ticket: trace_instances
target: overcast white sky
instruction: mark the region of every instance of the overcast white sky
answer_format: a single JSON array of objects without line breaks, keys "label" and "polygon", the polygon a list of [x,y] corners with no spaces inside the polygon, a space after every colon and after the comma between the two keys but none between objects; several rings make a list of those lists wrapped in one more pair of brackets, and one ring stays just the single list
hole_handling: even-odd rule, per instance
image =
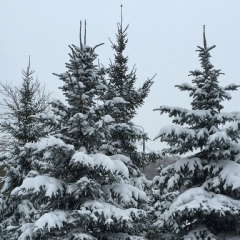
[{"label": "overcast white sky", "polygon": [[[31,65],[39,80],[46,85],[47,89],[54,92],[53,98],[63,98],[61,92],[58,88],[63,83],[51,73],[61,73],[66,71],[65,64],[68,60],[69,44],[79,44],[79,21],[87,19],[87,44],[91,46],[101,43],[106,44],[97,49],[100,62],[107,66],[113,55],[108,37],[115,41],[116,25],[120,18],[120,5],[123,4],[123,21],[125,25],[129,24],[128,37],[129,41],[126,53],[129,57],[129,66],[136,64],[138,78],[136,86],[140,86],[147,78],[157,73],[149,96],[146,100],[145,104],[138,112],[135,123],[144,127],[150,138],[154,138],[162,127],[171,123],[170,118],[152,110],[162,105],[178,106],[188,108],[190,104],[190,99],[187,92],[181,92],[174,86],[183,82],[191,82],[188,71],[201,68],[196,50],[198,45],[202,45],[202,33],[203,25],[206,24],[206,33],[208,45],[214,45],[218,46],[212,52],[212,63],[217,69],[221,69],[227,75],[220,77],[220,82],[223,86],[233,83],[240,84],[240,0],[234,0],[180,0],[121,0],[84,0],[34,0],[0,0],[0,60],[1,82],[11,82],[16,85],[21,82],[21,70],[26,69],[28,62],[28,56],[31,55]],[[232,92],[233,100],[225,104],[227,111],[240,110],[240,92]],[[154,142],[148,141],[147,146],[154,150],[159,150],[163,146],[158,140]]]}]

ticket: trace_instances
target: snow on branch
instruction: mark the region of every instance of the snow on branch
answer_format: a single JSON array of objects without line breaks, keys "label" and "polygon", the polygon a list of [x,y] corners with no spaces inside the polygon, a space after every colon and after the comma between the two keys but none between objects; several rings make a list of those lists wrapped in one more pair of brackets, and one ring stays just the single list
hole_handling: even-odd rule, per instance
[{"label": "snow on branch", "polygon": [[34,226],[34,232],[38,231],[39,230],[43,230],[46,228],[48,229],[48,233],[49,232],[55,228],[61,229],[62,228],[64,223],[69,223],[71,219],[72,218],[68,212],[58,210],[60,211],[57,211],[46,213],[39,218],[35,223]]},{"label": "snow on branch", "polygon": [[171,125],[168,125],[168,126],[161,128],[159,134],[153,139],[155,140],[163,136],[171,136],[173,135],[177,137],[181,137],[186,139],[186,141],[190,139],[196,138],[195,137],[195,132],[194,130],[183,127]]},{"label": "snow on branch", "polygon": [[190,116],[203,119],[204,118],[210,118],[212,117],[211,110],[188,110],[190,111],[186,112],[186,116]]},{"label": "snow on branch", "polygon": [[[118,224],[118,227],[123,228],[132,228],[132,223],[133,219],[140,219],[146,215],[145,211],[134,208],[124,209],[120,208],[108,203],[104,202],[100,200],[91,200],[84,202],[80,210],[77,210],[76,213],[83,217],[86,213],[88,217],[93,218],[93,222],[97,222],[97,224],[102,224],[106,226],[107,227],[111,227],[109,226]],[[91,214],[88,214],[90,210]]]},{"label": "snow on branch", "polygon": [[240,164],[237,163],[229,160],[221,160],[217,162],[213,162],[209,165],[204,168],[209,171],[212,169],[211,171],[214,177],[205,183],[205,188],[216,188],[221,185],[224,187],[222,188],[226,190],[229,188],[232,190],[240,190]]},{"label": "snow on branch", "polygon": [[118,160],[113,160],[107,156],[103,154],[97,153],[99,154],[95,154],[91,155],[94,161],[95,168],[102,168],[106,170],[106,171],[110,171],[112,173],[116,173],[121,174],[124,176],[128,178],[129,177],[129,173],[128,169],[122,161]]},{"label": "snow on branch", "polygon": [[216,194],[212,192],[208,192],[201,187],[195,187],[197,188],[192,188],[184,192],[177,197],[170,207],[169,211],[169,215],[173,217],[176,215],[188,214],[193,215],[198,213],[200,207],[204,215],[204,213],[207,215],[212,212],[216,213],[219,217],[227,212],[233,215],[239,215],[238,210],[240,206],[240,202],[229,197],[221,194]]},{"label": "snow on branch", "polygon": [[229,142],[231,140],[229,136],[228,136],[226,132],[222,131],[221,132],[217,132],[213,134],[211,134],[208,138],[208,144],[219,143],[219,142],[224,143]]},{"label": "snow on branch", "polygon": [[76,152],[72,157],[71,162],[70,160],[70,164],[71,164],[76,167],[78,165],[87,167],[93,169],[94,167],[94,160],[88,155],[83,152]]},{"label": "snow on branch", "polygon": [[101,189],[101,185],[95,181],[92,180],[85,176],[81,178],[75,183],[71,183],[66,186],[66,192],[67,194],[71,194],[77,199],[81,198],[82,197],[89,197],[98,198],[102,197],[103,193]]},{"label": "snow on branch", "polygon": [[121,97],[115,97],[111,100],[106,100],[104,103],[104,105],[114,106],[116,104],[126,104],[130,103],[126,101]]},{"label": "snow on branch", "polygon": [[233,90],[231,91],[237,90],[238,87],[239,89],[240,85],[237,85],[232,83],[232,84],[227,85],[224,89],[225,90]]},{"label": "snow on branch", "polygon": [[234,117],[234,114],[230,112],[220,112],[220,113],[216,115],[216,119],[220,121],[232,121]]},{"label": "snow on branch", "polygon": [[32,177],[24,179],[22,184],[20,187],[16,187],[11,193],[11,195],[24,195],[24,192],[30,190],[36,193],[40,192],[41,191],[41,187],[45,192],[45,196],[50,197],[50,199],[53,195],[55,196],[59,194],[59,190],[61,193],[63,190],[63,182],[55,178],[43,175],[42,175],[31,178]]},{"label": "snow on branch", "polygon": [[34,228],[34,223],[23,223],[19,229],[22,232],[18,239],[19,240],[24,240],[28,238],[31,239]]},{"label": "snow on branch", "polygon": [[121,200],[118,202],[122,204],[124,205],[122,206],[129,206],[134,205],[132,206],[137,207],[140,201],[141,202],[148,202],[148,198],[145,192],[129,184],[122,184],[107,185],[103,186],[103,191],[104,191],[106,195],[112,196],[113,198]]},{"label": "snow on branch", "polygon": [[108,156],[113,160],[118,160],[126,164],[131,164],[132,162],[130,158],[124,155],[120,154],[114,154],[116,155]]},{"label": "snow on branch", "polygon": [[175,87],[178,87],[181,91],[185,90],[190,91],[192,91],[196,88],[191,85],[192,84],[186,83],[185,82],[179,85],[175,85]]},{"label": "snow on branch", "polygon": [[56,146],[60,149],[65,148],[69,150],[73,150],[75,148],[72,145],[66,144],[60,139],[53,136],[49,136],[51,137],[44,138],[39,141],[40,142],[34,143],[29,143],[25,144],[24,148],[35,150],[35,153],[46,149],[52,147],[56,147]]},{"label": "snow on branch", "polygon": [[165,112],[172,116],[175,116],[184,114],[188,112],[188,109],[183,108],[179,107],[171,107],[163,105],[158,108],[153,110],[153,111],[157,111],[157,110],[161,111],[161,114]]},{"label": "snow on branch", "polygon": [[[202,219],[207,219],[212,216],[215,220],[214,223],[220,226],[226,222],[226,218],[223,217],[227,215],[229,219],[239,219],[240,214],[239,213],[240,202],[229,197],[225,195],[213,193],[205,190],[201,187],[195,187],[188,190],[177,196],[170,206],[168,210],[162,214],[158,220],[159,223],[163,228],[164,224],[168,225],[173,231],[177,233],[182,230],[188,228],[194,227],[196,221],[200,215]],[[196,224],[200,224],[197,221]],[[178,223],[181,222],[181,224]]]},{"label": "snow on branch", "polygon": [[108,171],[113,174],[118,174],[123,175],[123,176],[128,178],[129,177],[129,173],[128,169],[124,163],[116,157],[115,160],[114,160],[107,156],[99,153],[95,154],[88,155],[82,152],[76,152],[73,156],[70,163],[75,167],[79,168],[86,167],[87,167],[93,170],[93,169],[100,170],[98,169],[103,169],[106,171]]}]

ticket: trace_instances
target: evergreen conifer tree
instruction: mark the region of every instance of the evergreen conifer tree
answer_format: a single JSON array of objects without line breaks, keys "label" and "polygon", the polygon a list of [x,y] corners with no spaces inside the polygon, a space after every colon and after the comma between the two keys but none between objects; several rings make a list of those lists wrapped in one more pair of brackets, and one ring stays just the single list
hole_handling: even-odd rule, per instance
[{"label": "evergreen conifer tree", "polygon": [[128,57],[124,56],[124,52],[126,48],[127,41],[127,32],[128,26],[123,29],[122,16],[121,17],[121,21],[118,25],[118,29],[116,36],[117,40],[116,44],[112,43],[112,47],[114,51],[114,61],[110,62],[110,66],[108,72],[109,78],[106,84],[108,88],[106,94],[105,93],[101,99],[105,102],[105,111],[110,114],[115,121],[114,128],[112,132],[111,140],[104,146],[106,154],[114,154],[118,153],[123,154],[131,158],[134,163],[139,167],[143,167],[156,158],[155,154],[146,154],[138,152],[136,144],[136,141],[146,141],[148,138],[146,133],[144,133],[142,128],[133,123],[133,119],[136,115],[138,108],[143,105],[145,99],[148,95],[150,88],[153,83],[152,79],[149,79],[138,89],[134,86],[137,79],[135,66],[129,73],[128,62]]},{"label": "evergreen conifer tree", "polygon": [[30,70],[30,60],[26,71],[22,69],[23,79],[22,83],[19,88],[8,84],[1,84],[1,92],[4,97],[4,101],[0,104],[4,108],[5,112],[0,115],[0,129],[3,134],[2,139],[2,143],[5,147],[1,149],[1,169],[4,169],[4,173],[0,181],[4,183],[1,191],[3,194],[0,194],[1,210],[1,214],[0,221],[4,219],[7,216],[11,216],[12,212],[16,206],[16,202],[14,202],[9,194],[11,190],[20,185],[28,172],[30,171],[31,167],[24,157],[19,156],[21,147],[25,145],[28,142],[36,142],[48,134],[48,129],[39,122],[33,116],[36,114],[46,114],[50,108],[48,103],[50,94],[46,94],[44,88],[42,88],[39,82],[33,80],[33,76],[34,71]]},{"label": "evergreen conifer tree", "polygon": [[30,70],[30,57],[29,59],[29,63],[26,71],[22,69],[23,79],[22,83],[20,87],[12,86],[8,84],[1,84],[1,88],[0,92],[3,94],[4,99],[1,105],[5,110],[0,116],[0,129],[4,134],[4,140],[5,145],[10,147],[17,146],[22,146],[28,142],[35,142],[48,134],[47,129],[45,129],[43,125],[40,124],[38,120],[33,117],[34,115],[42,113],[47,113],[49,109],[49,103],[48,103],[50,95],[45,93],[45,89],[41,87],[40,83],[36,80],[35,82],[33,79],[33,75],[34,71]]},{"label": "evergreen conifer tree", "polygon": [[179,160],[174,164],[168,166],[160,171],[160,176],[154,177],[155,191],[155,216],[154,229],[152,239],[234,239],[232,237],[239,234],[239,220],[240,214],[239,210],[240,204],[239,198],[240,190],[240,165],[239,163],[240,149],[238,141],[240,132],[240,112],[224,112],[222,104],[223,100],[231,100],[231,95],[227,92],[230,90],[236,90],[239,86],[232,84],[222,88],[219,84],[219,76],[222,74],[220,70],[216,70],[210,61],[210,52],[215,46],[208,47],[204,28],[203,41],[203,47],[198,47],[199,56],[202,70],[198,70],[190,71],[190,76],[193,76],[192,84],[185,83],[176,86],[181,90],[190,92],[189,96],[193,98],[191,104],[193,108],[189,110],[184,108],[163,106],[157,109],[162,113],[168,113],[175,125],[168,126],[162,128],[156,138],[159,138],[168,143],[169,147],[163,150],[163,153],[178,154],[191,154]]},{"label": "evergreen conifer tree", "polygon": [[12,160],[19,154],[20,148],[28,142],[36,142],[40,139],[48,135],[48,128],[40,123],[34,116],[36,114],[46,114],[49,110],[49,100],[50,94],[46,94],[44,88],[41,88],[40,82],[32,80],[34,71],[30,70],[30,57],[29,59],[29,63],[26,71],[22,69],[23,79],[22,83],[19,88],[8,84],[1,84],[1,93],[5,96],[4,101],[1,105],[5,108],[5,112],[1,114],[0,128],[3,135],[3,143],[5,144],[5,148],[1,150],[2,155],[0,164],[5,174],[1,177],[1,181],[4,183],[2,191],[8,193],[9,189],[12,189],[20,184],[28,171],[32,168],[22,159],[22,162],[19,166],[19,162]]},{"label": "evergreen conifer tree", "polygon": [[66,73],[59,74],[55,74],[64,82],[64,86],[60,88],[65,96],[65,100],[69,104],[67,105],[58,100],[54,100],[52,103],[53,108],[52,109],[59,125],[59,131],[57,128],[55,135],[56,136],[64,140],[64,142],[72,144],[78,149],[84,147],[88,153],[96,152],[101,145],[108,137],[110,131],[108,126],[113,120],[110,115],[106,115],[97,109],[97,101],[104,92],[107,89],[102,80],[102,76],[105,70],[103,68],[99,68],[92,62],[96,59],[97,55],[94,50],[85,44],[80,43],[80,48],[74,45],[69,46],[71,50],[70,59],[70,63],[66,64],[67,69]]},{"label": "evergreen conifer tree", "polygon": [[[105,115],[95,101],[107,87],[102,83],[104,70],[96,68],[93,62],[96,57],[95,49],[86,45],[86,39],[83,44],[80,36],[80,47],[73,45],[71,47],[70,62],[66,64],[67,72],[57,76],[65,82],[62,88],[66,100],[66,104],[56,100],[53,103],[53,111],[57,117],[53,120],[57,127],[53,136],[43,139],[36,143],[27,143],[21,150],[20,154],[13,160],[18,163],[19,168],[23,167],[23,163],[27,164],[32,167],[25,175],[23,180],[17,187],[9,189],[10,197],[7,201],[2,201],[1,209],[3,213],[1,224],[4,239],[56,239],[87,240],[106,239],[111,240],[144,239],[146,213],[143,209],[148,199],[139,177],[135,179],[135,186],[132,185],[134,172],[130,174],[129,167],[134,166],[129,158],[122,155],[107,156],[99,152],[99,148],[107,139],[113,119],[110,115]],[[139,176],[139,171],[136,167],[135,174]],[[45,120],[51,120],[49,116],[44,116]],[[20,173],[16,168],[15,177]]]}]

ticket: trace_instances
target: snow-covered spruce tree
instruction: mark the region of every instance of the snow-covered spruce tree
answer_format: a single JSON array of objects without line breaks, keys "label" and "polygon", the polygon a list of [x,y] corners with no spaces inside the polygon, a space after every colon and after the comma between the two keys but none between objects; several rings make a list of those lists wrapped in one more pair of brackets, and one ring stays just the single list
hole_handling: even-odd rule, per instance
[{"label": "snow-covered spruce tree", "polygon": [[5,173],[3,177],[1,177],[1,182],[3,182],[3,187],[2,191],[6,196],[10,188],[11,190],[21,183],[26,174],[30,169],[30,167],[22,158],[20,166],[18,161],[13,160],[19,153],[19,148],[28,142],[35,142],[44,137],[48,134],[48,129],[37,120],[32,117],[33,115],[42,113],[46,114],[49,110],[49,100],[50,94],[45,93],[45,89],[40,84],[37,80],[33,81],[33,75],[34,71],[30,70],[30,57],[29,59],[29,63],[26,71],[22,69],[23,79],[21,86],[19,87],[7,84],[1,84],[1,92],[4,97],[3,101],[1,104],[4,110],[0,117],[0,129],[3,135],[2,137],[5,148],[1,150],[1,160],[0,164]]},{"label": "snow-covered spruce tree", "polygon": [[185,83],[176,86],[181,90],[190,92],[192,110],[176,107],[161,106],[158,110],[162,113],[168,113],[175,125],[168,126],[162,128],[156,138],[160,138],[162,141],[167,142],[170,147],[163,150],[163,153],[178,154],[191,154],[179,160],[175,163],[161,170],[160,175],[155,177],[154,180],[156,197],[154,206],[156,210],[153,235],[152,239],[199,239],[225,239],[239,233],[240,205],[240,163],[239,165],[240,148],[238,142],[240,134],[240,112],[223,112],[222,100],[231,100],[231,95],[227,92],[230,90],[236,90],[239,86],[232,84],[222,88],[219,84],[219,76],[222,74],[220,70],[216,70],[210,62],[210,51],[216,47],[214,46],[208,48],[204,29],[203,40],[203,47],[198,47],[199,56],[202,70],[198,70],[190,71],[190,76],[193,76],[192,84]]},{"label": "snow-covered spruce tree", "polygon": [[[4,216],[1,223],[4,239],[51,239],[94,240],[99,239],[118,240],[144,239],[144,227],[146,219],[146,211],[138,209],[148,201],[147,194],[143,191],[139,177],[135,182],[136,187],[132,185],[133,179],[130,175],[128,167],[133,165],[130,159],[122,155],[107,156],[97,151],[107,137],[112,118],[108,115],[102,115],[94,100],[106,87],[101,83],[102,73],[93,63],[96,57],[95,48],[88,47],[85,40],[83,45],[80,40],[80,47],[71,46],[70,62],[66,64],[68,71],[63,74],[59,74],[59,78],[64,81],[63,92],[66,98],[66,105],[57,100],[53,102],[58,129],[54,136],[43,139],[36,143],[27,143],[22,149],[15,161],[19,159],[25,159],[31,168],[20,185],[11,191],[11,202],[6,205],[3,201],[1,206]],[[15,175],[19,174],[16,169]],[[44,117],[49,120],[47,116]]]},{"label": "snow-covered spruce tree", "polygon": [[103,79],[104,79],[105,69],[101,68],[94,64],[94,60],[98,57],[94,51],[100,44],[92,48],[86,45],[86,42],[83,43],[80,37],[80,47],[73,45],[69,46],[71,50],[69,63],[66,63],[67,72],[60,74],[55,74],[65,84],[59,89],[62,89],[67,105],[58,100],[54,100],[52,103],[54,115],[56,116],[57,128],[54,135],[64,140],[64,142],[74,145],[75,149],[77,150],[84,147],[88,153],[96,152],[102,144],[106,142],[110,134],[111,124],[113,120],[110,115],[106,114],[98,108],[98,101],[100,97],[106,90]]},{"label": "snow-covered spruce tree", "polygon": [[1,104],[4,111],[0,117],[0,129],[2,133],[2,142],[4,148],[1,147],[1,169],[4,169],[1,181],[3,183],[3,187],[1,191],[4,195],[0,195],[1,208],[0,221],[6,216],[10,215],[16,205],[12,204],[11,196],[9,196],[9,192],[17,186],[21,184],[25,176],[31,168],[26,159],[19,157],[20,149],[21,146],[28,142],[35,142],[48,134],[47,129],[31,116],[36,114],[48,112],[49,108],[48,102],[50,95],[45,93],[45,91],[37,80],[35,82],[32,75],[35,72],[30,70],[30,58],[29,60],[29,64],[26,71],[22,69],[23,78],[22,85],[18,87],[8,84],[1,84],[1,93],[4,98]]},{"label": "snow-covered spruce tree", "polygon": [[42,137],[46,136],[47,130],[35,119],[31,116],[38,114],[48,112],[49,108],[49,100],[50,94],[45,93],[45,90],[36,79],[34,82],[33,75],[34,71],[30,70],[30,57],[29,59],[29,63],[26,71],[22,69],[23,79],[20,87],[15,86],[8,84],[0,84],[0,92],[4,98],[1,104],[4,111],[0,116],[0,130],[4,135],[2,140],[6,147],[21,146],[28,142],[35,142]]},{"label": "snow-covered spruce tree", "polygon": [[110,62],[110,66],[108,71],[109,79],[105,82],[108,88],[106,94],[101,98],[105,104],[104,106],[106,111],[115,121],[114,128],[112,132],[111,140],[104,146],[106,154],[114,154],[118,153],[123,154],[131,158],[134,163],[139,167],[143,167],[153,160],[156,160],[156,153],[146,154],[137,151],[136,141],[148,140],[147,134],[143,132],[143,129],[133,123],[133,119],[136,115],[138,108],[143,105],[145,99],[148,95],[150,88],[153,83],[152,79],[149,79],[138,89],[134,86],[137,79],[135,66],[129,73],[128,64],[128,57],[124,56],[124,52],[127,44],[127,32],[128,26],[123,28],[121,17],[121,23],[118,23],[118,27],[116,37],[117,39],[116,44],[112,43],[112,47],[114,51],[114,61]]}]

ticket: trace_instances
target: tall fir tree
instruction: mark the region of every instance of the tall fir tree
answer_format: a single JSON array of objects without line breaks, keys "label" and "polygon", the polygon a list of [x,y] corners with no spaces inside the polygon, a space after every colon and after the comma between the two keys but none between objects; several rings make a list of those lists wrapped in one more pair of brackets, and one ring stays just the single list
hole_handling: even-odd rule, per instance
[{"label": "tall fir tree", "polygon": [[[110,115],[104,115],[104,111],[96,103],[95,98],[99,97],[106,88],[102,83],[103,75],[103,70],[97,68],[93,62],[96,57],[95,49],[86,45],[86,39],[83,44],[80,36],[80,47],[73,45],[71,47],[70,62],[66,64],[67,72],[58,75],[60,80],[65,81],[62,89],[65,96],[66,104],[56,100],[53,103],[53,111],[56,115],[56,119],[46,116],[41,117],[48,121],[52,119],[57,126],[55,134],[36,143],[27,143],[21,150],[20,154],[12,160],[19,163],[19,168],[23,167],[22,162],[28,164],[31,168],[17,188],[9,188],[10,196],[7,200],[1,199],[1,206],[2,217],[1,226],[4,239],[49,239],[94,240],[98,239],[115,240],[127,240],[144,239],[145,227],[147,217],[144,209],[149,199],[143,189],[143,177],[133,179],[134,174],[129,171],[130,167],[134,166],[128,157],[121,155],[106,156],[98,151],[102,144],[107,140],[113,119]],[[19,172],[17,168],[13,175],[19,178]],[[140,171],[135,167],[136,176]]]},{"label": "tall fir tree", "polygon": [[121,13],[121,22],[117,24],[116,44],[112,43],[112,48],[114,51],[114,61],[110,63],[109,71],[108,72],[109,78],[106,82],[108,89],[105,95],[103,95],[102,99],[105,103],[106,111],[112,116],[115,121],[115,127],[112,133],[112,137],[105,147],[106,154],[113,154],[120,153],[130,157],[134,163],[139,167],[143,167],[155,159],[156,155],[153,153],[148,155],[143,153],[138,152],[136,141],[144,141],[148,140],[148,136],[144,132],[142,128],[133,123],[133,118],[136,116],[138,108],[143,105],[145,99],[148,95],[151,87],[153,83],[152,79],[148,79],[139,89],[135,88],[135,84],[137,79],[136,74],[136,70],[135,66],[129,73],[128,62],[128,57],[124,56],[124,52],[128,41],[127,36],[127,32],[128,26],[123,29],[122,12]]},{"label": "tall fir tree", "polygon": [[237,90],[238,85],[232,84],[222,88],[219,84],[219,76],[222,74],[220,70],[216,70],[210,61],[210,52],[215,46],[208,47],[204,28],[203,39],[203,47],[198,47],[199,56],[202,70],[198,70],[190,71],[190,76],[193,76],[192,84],[185,83],[176,86],[181,90],[190,92],[189,96],[193,98],[191,104],[193,108],[189,110],[184,108],[163,106],[157,109],[162,113],[168,113],[175,125],[168,126],[162,128],[156,138],[160,138],[162,141],[167,142],[170,147],[163,150],[163,153],[178,154],[190,154],[190,156],[182,158],[175,163],[161,170],[159,176],[154,177],[155,193],[155,221],[153,225],[152,239],[238,239],[239,230],[240,204],[239,198],[240,190],[240,166],[239,162],[240,150],[239,140],[240,132],[240,112],[224,112],[222,104],[223,100],[231,100],[231,95],[227,92],[230,90]]}]

